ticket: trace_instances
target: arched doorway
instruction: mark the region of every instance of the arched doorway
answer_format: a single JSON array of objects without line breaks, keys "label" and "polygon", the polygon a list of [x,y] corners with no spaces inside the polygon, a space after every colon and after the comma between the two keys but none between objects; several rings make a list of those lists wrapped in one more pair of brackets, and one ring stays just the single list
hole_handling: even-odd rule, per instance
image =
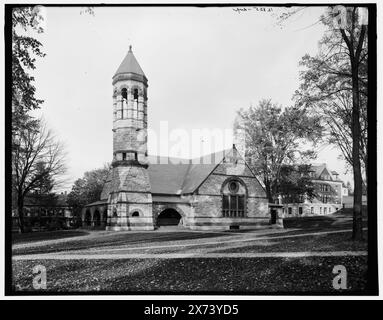
[{"label": "arched doorway", "polygon": [[91,224],[91,214],[89,210],[86,210],[84,222],[84,226],[90,226]]},{"label": "arched doorway", "polygon": [[270,223],[272,224],[276,224],[277,222],[277,211],[278,210],[274,209],[269,210],[271,211],[271,216]]},{"label": "arched doorway", "polygon": [[100,212],[97,210],[96,210],[93,215],[94,226],[97,227],[101,225],[101,219]]},{"label": "arched doorway", "polygon": [[103,214],[102,215],[101,225],[105,227],[107,222],[107,210],[104,210]]},{"label": "arched doorway", "polygon": [[158,215],[157,222],[157,224],[159,227],[164,226],[178,226],[182,217],[176,210],[171,208],[168,208],[164,210]]}]

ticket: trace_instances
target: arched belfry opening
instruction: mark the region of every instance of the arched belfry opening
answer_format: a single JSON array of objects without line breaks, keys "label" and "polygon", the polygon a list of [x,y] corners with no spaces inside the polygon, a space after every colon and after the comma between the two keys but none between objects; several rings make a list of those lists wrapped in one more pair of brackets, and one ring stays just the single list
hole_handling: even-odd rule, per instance
[{"label": "arched belfry opening", "polygon": [[127,98],[127,89],[125,88],[124,87],[121,91],[121,95],[123,99],[123,102],[125,100],[126,102]]},{"label": "arched belfry opening", "polygon": [[127,107],[128,101],[127,103],[128,95],[126,87],[121,90],[121,95],[122,99],[121,104],[122,102],[121,114],[121,118],[123,119],[127,117]]},{"label": "arched belfry opening", "polygon": [[133,91],[133,117],[134,119],[138,119],[139,103],[139,92],[137,88],[136,87]]},{"label": "arched belfry opening", "polygon": [[137,101],[138,102],[139,93],[137,88],[135,88],[133,92],[133,97],[134,101]]}]

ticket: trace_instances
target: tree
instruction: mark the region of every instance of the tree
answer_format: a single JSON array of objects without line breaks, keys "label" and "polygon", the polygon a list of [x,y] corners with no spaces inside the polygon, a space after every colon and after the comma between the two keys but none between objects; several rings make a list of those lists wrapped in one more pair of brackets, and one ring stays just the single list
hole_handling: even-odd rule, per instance
[{"label": "tree", "polygon": [[315,152],[311,149],[304,150],[302,147],[304,142],[310,141],[315,145],[321,138],[322,130],[319,117],[309,115],[295,107],[286,107],[283,111],[280,106],[271,102],[271,100],[261,100],[256,108],[252,106],[247,110],[239,110],[237,120],[235,127],[240,128],[245,133],[246,147],[246,159],[256,174],[261,176],[265,186],[267,196],[270,202],[274,201],[277,194],[277,187],[281,174],[281,170],[284,165],[290,165],[294,164],[298,161],[304,161],[316,157]]},{"label": "tree", "polygon": [[36,186],[34,189],[34,193],[37,194],[42,195],[46,195],[51,193],[55,185],[55,181],[51,175],[43,175],[46,170],[46,164],[43,162],[39,162],[37,163],[36,164],[36,169],[37,175],[41,175],[41,180],[37,181]]},{"label": "tree", "polygon": [[321,21],[327,26],[327,31],[320,43],[322,51],[315,57],[305,56],[300,63],[308,68],[301,75],[302,84],[296,94],[298,104],[307,108],[321,109],[327,123],[329,136],[329,142],[338,144],[344,157],[353,168],[354,184],[353,239],[358,240],[363,239],[362,226],[362,203],[363,181],[362,168],[367,169],[367,112],[368,96],[367,67],[368,53],[367,30],[361,9],[357,7],[347,7],[337,6],[333,8],[329,8],[326,13],[321,17]]},{"label": "tree", "polygon": [[53,186],[57,186],[64,181],[60,180],[66,172],[64,147],[60,142],[56,140],[51,130],[48,130],[44,122],[40,119],[38,120],[31,120],[28,125],[28,129],[19,130],[15,140],[16,144],[12,151],[13,177],[13,190],[16,198],[20,232],[24,232],[24,219],[23,212],[25,196],[29,193],[36,191],[45,192],[49,192]]},{"label": "tree", "polygon": [[363,240],[362,209],[362,193],[363,183],[361,171],[360,152],[360,143],[361,129],[360,122],[361,90],[363,86],[359,84],[364,80],[360,76],[360,75],[363,44],[366,38],[366,34],[367,32],[365,24],[360,24],[359,17],[357,13],[357,7],[351,7],[347,12],[347,17],[348,25],[342,26],[339,29],[343,39],[347,46],[348,50],[351,68],[352,92],[352,129],[353,145],[352,152],[354,179],[354,200],[353,223],[353,239],[358,240]]},{"label": "tree", "polygon": [[12,17],[12,107],[12,134],[16,134],[18,130],[24,130],[26,126],[31,124],[28,112],[38,108],[43,101],[35,97],[34,77],[28,73],[35,68],[36,57],[44,57],[45,55],[41,50],[42,44],[37,40],[29,35],[34,32],[40,33],[44,32],[39,23],[42,19],[39,13],[38,7],[20,7],[13,8]]},{"label": "tree", "polygon": [[315,188],[314,184],[310,175],[311,169],[311,165],[307,164],[302,164],[300,165],[284,165],[281,167],[281,171],[279,180],[276,186],[276,192],[281,195],[284,203],[302,203],[305,199],[312,200],[316,195]]},{"label": "tree", "polygon": [[[329,29],[320,42],[319,53],[313,57],[306,54],[299,63],[305,68],[300,73],[301,84],[294,96],[297,104],[317,113],[321,114],[323,121],[327,129],[327,139],[328,143],[337,145],[342,153],[343,157],[352,169],[353,163],[352,151],[353,149],[353,141],[352,134],[353,130],[352,111],[352,88],[351,67],[348,49],[344,44],[340,33],[335,32],[332,25],[332,21],[323,16],[322,21],[327,25]],[[361,92],[360,115],[361,131],[359,143],[360,158],[362,162],[362,168],[364,172],[367,166],[367,57],[367,42],[365,42],[363,48],[363,55],[361,59],[360,78]]]},{"label": "tree", "polygon": [[101,193],[110,171],[110,164],[106,164],[103,168],[96,169],[91,171],[85,172],[84,177],[76,180],[73,185],[71,191],[68,195],[68,201],[69,205],[73,207],[76,214],[79,214],[83,206],[90,203],[100,200]]}]

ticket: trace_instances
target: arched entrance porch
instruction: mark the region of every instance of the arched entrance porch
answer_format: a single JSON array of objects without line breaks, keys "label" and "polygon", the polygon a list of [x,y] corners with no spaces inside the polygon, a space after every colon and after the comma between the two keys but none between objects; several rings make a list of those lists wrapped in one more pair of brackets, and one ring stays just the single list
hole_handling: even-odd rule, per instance
[{"label": "arched entrance porch", "polygon": [[182,217],[180,213],[176,210],[172,208],[166,208],[158,215],[157,220],[157,225],[158,227],[165,226],[180,226],[181,224],[181,219]]},{"label": "arched entrance porch", "polygon": [[84,222],[84,226],[87,227],[91,226],[91,214],[89,209],[87,209],[85,215]]},{"label": "arched entrance porch", "polygon": [[93,214],[93,221],[94,227],[98,227],[101,226],[101,216],[99,210],[95,210],[95,212]]}]

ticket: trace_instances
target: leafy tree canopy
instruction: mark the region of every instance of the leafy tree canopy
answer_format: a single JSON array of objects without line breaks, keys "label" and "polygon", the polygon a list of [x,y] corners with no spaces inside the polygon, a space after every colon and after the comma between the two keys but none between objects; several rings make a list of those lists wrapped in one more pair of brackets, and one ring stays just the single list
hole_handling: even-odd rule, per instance
[{"label": "leafy tree canopy", "polygon": [[257,175],[261,176],[265,186],[269,201],[273,201],[276,195],[276,186],[279,180],[281,173],[281,169],[283,165],[289,165],[315,158],[316,154],[313,149],[303,148],[310,141],[314,146],[320,141],[322,134],[322,128],[319,116],[309,114],[304,110],[293,106],[284,108],[268,100],[262,100],[256,107],[252,106],[246,110],[242,109],[239,111],[235,126],[245,132],[246,148],[246,152],[245,156],[250,165]]},{"label": "leafy tree canopy", "polygon": [[78,212],[84,205],[100,200],[101,193],[104,185],[109,173],[110,169],[110,165],[108,164],[102,168],[96,169],[91,171],[85,172],[84,177],[76,180],[73,185],[71,191],[68,195],[68,203]]},{"label": "leafy tree canopy", "polygon": [[28,121],[29,117],[27,113],[31,110],[38,108],[43,101],[35,97],[36,88],[33,83],[35,79],[30,75],[30,71],[35,69],[36,57],[43,57],[46,55],[41,51],[42,44],[30,35],[34,32],[40,33],[44,31],[39,24],[43,18],[39,13],[38,7],[20,7],[13,9],[12,16],[12,106],[12,128],[13,132],[17,131],[21,127],[25,128],[30,124]]},{"label": "leafy tree canopy", "polygon": [[303,164],[299,165],[283,165],[281,168],[281,172],[279,180],[276,189],[277,193],[283,197],[283,203],[302,203],[305,199],[312,200],[316,195],[315,188],[310,175],[311,169],[311,165]]}]

